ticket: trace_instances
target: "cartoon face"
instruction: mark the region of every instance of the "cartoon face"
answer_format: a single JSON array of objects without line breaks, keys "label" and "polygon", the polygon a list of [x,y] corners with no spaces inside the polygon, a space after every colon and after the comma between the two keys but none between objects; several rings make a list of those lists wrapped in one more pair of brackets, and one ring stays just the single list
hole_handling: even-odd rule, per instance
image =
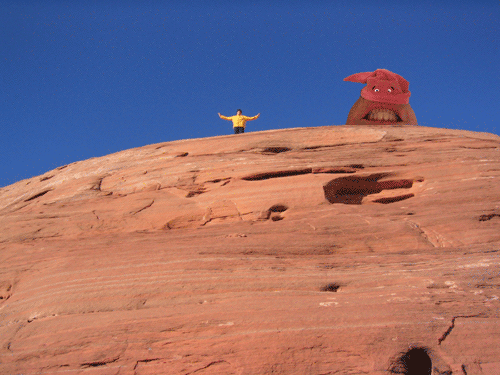
[{"label": "cartoon face", "polygon": [[375,83],[374,83],[371,88],[370,88],[374,96],[375,95],[393,95],[398,94],[403,92],[395,82],[379,81]]},{"label": "cartoon face", "polygon": [[344,81],[357,82],[367,84],[361,91],[361,96],[352,107],[349,113],[346,123],[348,125],[418,125],[415,114],[409,103],[409,98],[411,94],[408,88],[410,83],[399,75],[385,69],[378,69],[373,72],[367,72],[357,73],[345,78]]},{"label": "cartoon face", "polygon": [[[346,122],[346,125],[418,125],[414,111],[409,104],[396,104],[381,102],[376,102],[360,97],[354,104],[349,112]],[[374,90],[392,90],[391,86],[385,88],[385,85],[378,85],[373,89],[375,94],[378,92]]]}]

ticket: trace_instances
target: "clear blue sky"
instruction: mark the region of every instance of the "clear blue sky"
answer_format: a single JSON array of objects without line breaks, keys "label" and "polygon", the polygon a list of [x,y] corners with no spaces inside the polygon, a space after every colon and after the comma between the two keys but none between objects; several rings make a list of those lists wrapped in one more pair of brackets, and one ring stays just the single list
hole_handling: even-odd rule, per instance
[{"label": "clear blue sky", "polygon": [[1,144],[0,187],[73,162],[158,142],[230,134],[232,123],[219,119],[217,112],[232,116],[239,107],[249,116],[261,113],[259,120],[248,123],[247,131],[344,124],[350,107],[359,97],[363,84],[342,81],[345,77],[354,73],[384,68],[400,74],[410,82],[411,104],[420,125],[499,133],[500,0],[343,1],[211,0],[169,1],[85,0],[0,0],[0,134]]}]

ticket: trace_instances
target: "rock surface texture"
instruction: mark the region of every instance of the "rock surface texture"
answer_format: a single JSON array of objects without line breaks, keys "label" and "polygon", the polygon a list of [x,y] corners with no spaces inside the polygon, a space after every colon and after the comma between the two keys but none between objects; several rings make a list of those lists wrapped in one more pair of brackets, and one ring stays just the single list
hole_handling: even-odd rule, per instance
[{"label": "rock surface texture", "polygon": [[500,374],[500,261],[500,137],[491,134],[410,126],[336,126],[279,130],[154,144],[68,165],[0,189],[0,374],[456,374]]}]

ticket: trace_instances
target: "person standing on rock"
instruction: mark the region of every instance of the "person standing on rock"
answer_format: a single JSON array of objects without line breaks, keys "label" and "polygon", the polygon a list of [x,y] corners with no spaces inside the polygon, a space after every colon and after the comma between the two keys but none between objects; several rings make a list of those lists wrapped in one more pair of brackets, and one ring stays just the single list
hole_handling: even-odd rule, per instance
[{"label": "person standing on rock", "polygon": [[224,116],[219,113],[218,114],[221,119],[229,120],[233,122],[234,135],[235,134],[244,133],[246,122],[249,121],[257,119],[260,115],[260,113],[255,116],[251,117],[243,116],[242,114],[242,110],[237,108],[237,112],[235,116],[232,116],[228,117]]}]

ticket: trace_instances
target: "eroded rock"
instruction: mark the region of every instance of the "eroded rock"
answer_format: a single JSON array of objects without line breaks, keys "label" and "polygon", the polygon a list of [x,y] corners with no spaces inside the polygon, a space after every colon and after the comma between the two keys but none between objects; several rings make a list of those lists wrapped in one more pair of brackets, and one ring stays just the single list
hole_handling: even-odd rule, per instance
[{"label": "eroded rock", "polygon": [[379,125],[372,127],[346,126],[292,129],[162,143],[74,163],[0,189],[0,373],[83,373],[102,374],[201,373],[242,374],[411,373],[417,369],[435,374],[497,374],[500,370],[498,347],[499,328],[500,160],[499,137],[491,134],[408,126],[394,127]]}]

